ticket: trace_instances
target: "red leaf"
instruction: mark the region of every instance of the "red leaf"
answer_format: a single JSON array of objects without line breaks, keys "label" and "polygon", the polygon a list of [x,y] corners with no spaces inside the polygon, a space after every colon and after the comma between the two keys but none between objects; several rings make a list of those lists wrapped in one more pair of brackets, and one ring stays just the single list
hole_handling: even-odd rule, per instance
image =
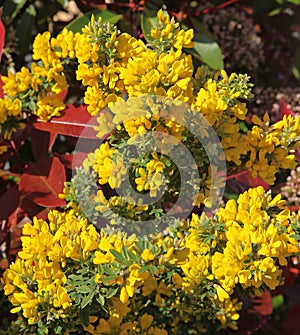
[{"label": "red leaf", "polygon": [[32,199],[26,196],[22,196],[20,203],[20,206],[25,214],[30,217],[33,218],[34,216],[45,208],[38,205],[34,202],[34,199]]},{"label": "red leaf", "polygon": [[261,296],[252,298],[249,303],[249,304],[242,312],[240,316],[239,325],[239,330],[230,334],[241,335],[248,335],[253,334],[257,331],[268,321],[273,310],[272,305],[272,300],[271,296],[269,292],[264,292]]},{"label": "red leaf", "polygon": [[[270,189],[270,185],[265,182],[260,178],[258,177],[254,178],[249,170],[245,170],[234,174],[233,174],[227,177],[227,180],[235,179],[235,180],[239,185],[240,186],[244,186],[246,190],[247,189],[250,187],[255,188],[253,187],[262,186],[266,191]],[[234,183],[234,181],[231,182]]]},{"label": "red leaf", "polygon": [[270,189],[270,185],[268,184],[260,178],[258,177],[255,178],[253,177],[251,172],[249,171],[248,170],[246,175],[247,177],[247,182],[248,182],[250,187],[255,187],[262,186],[266,191]]},{"label": "red leaf", "polygon": [[21,128],[20,128],[15,132],[12,135],[12,142],[14,143],[15,147],[16,151],[17,150],[22,146],[24,142],[30,135],[31,129],[32,131],[32,127],[34,120],[34,118],[29,118],[31,119],[26,119],[25,122],[21,122],[20,124]]},{"label": "red leaf", "polygon": [[49,210],[46,208],[44,209],[35,215],[38,219],[41,219],[45,221],[49,218],[48,217]]},{"label": "red leaf", "polygon": [[30,133],[31,141],[32,152],[34,157],[36,160],[40,160],[45,158],[48,157],[48,151],[50,139],[50,133],[41,131],[33,128]]},{"label": "red leaf", "polygon": [[20,196],[21,194],[18,189],[17,185],[14,185],[14,186],[7,190],[0,199],[0,220],[4,219],[7,220],[9,216],[13,213],[18,206],[20,200]]},{"label": "red leaf", "polygon": [[280,120],[282,119],[285,114],[287,116],[290,115],[294,117],[295,116],[294,112],[289,109],[286,104],[284,100],[285,99],[281,99],[279,109]]},{"label": "red leaf", "polygon": [[51,151],[55,142],[55,141],[57,137],[57,133],[55,133],[51,132],[50,135],[49,142],[48,151]]},{"label": "red leaf", "polygon": [[77,137],[97,139],[96,134],[97,134],[93,127],[98,125],[97,118],[92,116],[89,114],[85,105],[79,105],[77,108],[73,105],[68,105],[67,109],[66,109],[61,117],[55,117],[47,122],[43,122],[42,120],[38,120],[34,125],[35,128],[40,130],[57,133],[70,136]]},{"label": "red leaf", "polygon": [[58,94],[58,95],[62,101],[65,101],[65,99],[68,93],[68,89],[66,89],[64,90]]},{"label": "red leaf", "polygon": [[82,166],[82,164],[85,158],[87,157],[88,153],[78,152],[79,153],[70,154],[66,154],[62,155],[56,154],[56,155],[64,166],[69,169],[74,169],[74,168]]},{"label": "red leaf", "polygon": [[0,60],[1,62],[2,52],[4,47],[5,37],[5,28],[2,22],[1,17],[0,20]]},{"label": "red leaf", "polygon": [[50,158],[50,157],[43,160],[34,163],[30,163],[24,174],[22,176],[19,185],[19,190],[24,194],[30,198],[37,204],[44,207],[54,207],[61,206],[65,205],[65,201],[59,198],[58,194],[62,193],[65,180],[66,180],[65,168],[57,157]]}]

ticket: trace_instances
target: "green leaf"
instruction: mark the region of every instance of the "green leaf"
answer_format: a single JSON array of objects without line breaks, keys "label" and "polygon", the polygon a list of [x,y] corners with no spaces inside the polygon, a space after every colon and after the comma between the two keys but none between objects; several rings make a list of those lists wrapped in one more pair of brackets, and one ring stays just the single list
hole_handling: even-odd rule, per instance
[{"label": "green leaf", "polygon": [[75,33],[77,32],[81,32],[82,28],[89,23],[92,15],[93,13],[96,21],[100,16],[102,19],[102,23],[109,23],[107,22],[114,24],[118,22],[122,17],[122,15],[116,14],[113,12],[106,10],[95,10],[89,12],[78,18],[77,18],[67,25],[67,28]]},{"label": "green leaf", "polygon": [[101,277],[101,281],[104,282],[110,282],[116,279],[116,276],[108,276],[106,277]]},{"label": "green leaf", "polygon": [[17,23],[16,28],[16,35],[18,38],[18,44],[17,48],[19,52],[20,57],[23,58],[29,51],[29,46],[31,42],[33,28],[36,15],[37,14],[34,5],[31,5],[27,7],[25,12],[21,15],[20,19]]},{"label": "green leaf", "polygon": [[[194,31],[194,37],[193,42],[195,43],[194,48],[190,49],[185,49],[186,53],[191,53],[195,58],[199,60],[199,61],[208,65],[214,69],[224,69],[223,57],[222,52],[219,46],[214,39],[213,34],[208,31],[202,22],[195,18],[191,18],[192,22]],[[182,28],[187,30],[191,28],[185,25],[182,25]]]},{"label": "green leaf", "polygon": [[239,122],[238,123],[239,127],[242,132],[247,133],[249,129],[248,128],[245,122],[241,121]]},{"label": "green leaf", "polygon": [[273,308],[274,310],[278,308],[283,305],[284,301],[284,297],[281,293],[280,295],[275,296],[272,298],[272,302]]},{"label": "green leaf", "polygon": [[[112,268],[111,268],[109,264],[106,264],[102,266],[103,270],[103,273],[107,275],[114,276],[114,277],[117,276],[117,272]],[[102,274],[102,271],[101,272]]]},{"label": "green leaf", "polygon": [[105,300],[104,296],[100,295],[99,296],[98,295],[96,299],[100,305],[103,306],[105,305]]},{"label": "green leaf", "polygon": [[159,9],[164,8],[162,9],[166,10],[166,1],[164,0],[157,0],[153,1],[145,1],[145,3],[143,7],[143,13],[147,16],[155,16]]},{"label": "green leaf", "polygon": [[158,16],[152,16],[154,17],[146,16],[144,13],[141,18],[141,26],[144,37],[148,43],[152,42],[153,40],[153,38],[151,36],[151,30],[156,28],[157,25],[159,21],[157,17]]},{"label": "green leaf", "polygon": [[115,287],[117,288],[111,288],[109,289],[107,295],[105,296],[109,299],[117,294],[117,293],[119,289],[119,287]]},{"label": "green leaf", "polygon": [[55,330],[55,334],[61,334],[63,330],[64,329],[60,326],[62,325],[57,325],[54,330]]},{"label": "green leaf", "polygon": [[13,20],[21,10],[25,4],[26,4],[27,0],[16,0],[12,1],[10,0],[6,0],[3,6],[3,15],[6,16],[10,17]]},{"label": "green leaf", "polygon": [[292,238],[298,241],[300,240],[300,235],[296,234],[292,234],[291,236],[290,234],[290,238]]},{"label": "green leaf", "polygon": [[117,261],[121,263],[126,261],[126,257],[122,254],[117,251],[117,250],[112,249],[108,250],[111,252]]},{"label": "green leaf", "polygon": [[80,286],[76,288],[76,291],[80,293],[89,293],[94,290],[94,288],[90,286]]},{"label": "green leaf", "polygon": [[185,51],[192,54],[196,58],[202,62],[208,65],[214,69],[223,69],[224,67],[223,58],[221,50],[219,46],[210,35],[208,32],[204,32],[202,33],[195,33],[194,40],[193,38],[194,43],[194,47],[191,49],[185,49]]},{"label": "green leaf", "polygon": [[150,271],[150,265],[144,265],[146,266],[142,266],[138,271],[138,273],[140,273]]},{"label": "green leaf", "polygon": [[90,292],[87,296],[85,296],[82,300],[81,305],[81,309],[84,309],[87,305],[91,303],[93,298],[95,294],[95,291]]}]

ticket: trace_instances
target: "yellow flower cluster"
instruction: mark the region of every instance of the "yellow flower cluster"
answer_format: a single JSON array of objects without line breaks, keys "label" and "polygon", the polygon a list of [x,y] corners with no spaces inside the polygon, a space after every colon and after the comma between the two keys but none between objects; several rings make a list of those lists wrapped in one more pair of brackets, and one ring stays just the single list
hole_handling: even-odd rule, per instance
[{"label": "yellow flower cluster", "polygon": [[[8,97],[4,97],[6,98],[0,99],[0,127],[1,139],[4,140],[9,140],[11,137],[11,133],[15,131],[16,127],[18,126],[15,121],[17,119],[21,119],[22,117],[22,104],[19,98],[12,99]],[[0,155],[8,150],[6,145],[2,145],[1,147],[0,145]]]},{"label": "yellow flower cluster", "polygon": [[135,182],[137,186],[137,190],[141,192],[141,191],[145,191],[150,190],[150,197],[156,197],[157,192],[164,183],[165,179],[163,173],[165,166],[165,164],[159,160],[157,153],[152,154],[153,159],[152,159],[146,164],[145,168],[141,167],[137,170],[139,177],[135,178]]},{"label": "yellow flower cluster", "polygon": [[[84,99],[90,113],[98,116],[98,136],[106,139],[83,163],[82,181],[92,171],[86,185],[89,192],[92,188],[89,182],[95,182],[94,194],[87,194],[88,206],[72,198],[76,193],[74,181],[67,184],[63,196],[69,203],[70,212],[50,211],[47,222],[35,218],[33,224],[24,225],[22,241],[23,247],[16,262],[5,272],[3,279],[4,290],[13,306],[12,313],[18,313],[29,326],[45,325],[51,329],[60,326],[65,332],[78,331],[97,335],[130,334],[154,335],[183,334],[191,324],[190,334],[209,333],[228,328],[236,329],[242,303],[232,296],[240,288],[249,293],[260,294],[263,290],[274,289],[283,282],[281,267],[287,264],[287,258],[300,252],[298,241],[300,214],[291,214],[279,194],[274,199],[260,187],[251,189],[239,196],[237,201],[231,200],[212,217],[193,215],[186,220],[177,219],[164,227],[164,233],[155,233],[139,240],[135,235],[128,236],[117,229],[126,227],[130,231],[127,220],[142,222],[159,220],[181,192],[180,169],[174,162],[186,162],[186,153],[180,145],[193,154],[198,177],[186,163],[184,173],[190,177],[188,184],[197,183],[197,199],[186,199],[199,208],[210,203],[209,194],[212,176],[217,175],[218,154],[214,162],[209,162],[207,150],[214,152],[214,143],[205,148],[193,131],[197,126],[201,139],[207,140],[214,129],[223,148],[229,168],[247,169],[270,184],[274,183],[276,173],[281,169],[295,168],[295,150],[300,144],[300,119],[289,116],[270,126],[267,114],[262,121],[253,116],[253,126],[243,133],[240,128],[247,115],[246,105],[239,100],[251,98],[251,87],[247,76],[232,74],[228,76],[225,71],[209,72],[204,66],[194,70],[191,55],[184,54],[183,49],[193,47],[193,30],[183,31],[176,22],[161,10],[157,13],[158,25],[151,32],[152,42],[147,45],[126,33],[120,33],[115,26],[92,19],[79,35],[65,29],[55,39],[47,32],[36,37],[33,47],[33,63],[30,70],[24,67],[17,73],[2,77],[5,96],[0,102],[0,122],[3,126],[14,119],[22,119],[24,115],[34,114],[45,120],[58,116],[65,106],[59,95],[68,87],[67,76],[69,66],[76,67],[76,76],[86,88]],[[154,199],[166,185],[167,190],[157,203],[146,205],[141,198],[121,197],[114,192],[127,180],[138,196],[147,194]],[[99,223],[85,213],[86,209],[104,214]],[[88,219],[104,228],[104,219],[115,226],[97,231],[94,225],[88,224]],[[204,116],[208,124],[199,124],[198,115]],[[132,225],[136,233],[143,233],[143,227]],[[6,150],[0,145],[0,154]],[[184,204],[179,210],[184,211]]]},{"label": "yellow flower cluster", "polygon": [[226,230],[226,246],[222,252],[215,253],[212,258],[212,270],[214,275],[222,285],[227,292],[232,293],[233,288],[238,284],[245,288],[252,287],[257,295],[261,289],[273,289],[281,283],[281,271],[278,263],[283,266],[287,264],[286,258],[294,253],[297,254],[300,250],[296,240],[290,236],[295,233],[289,223],[291,219],[291,215],[280,195],[271,200],[270,195],[265,193],[264,188],[260,186],[254,189],[251,189],[240,196],[237,202],[233,200],[229,200],[224,209],[220,209],[217,215],[219,222],[225,224]]},{"label": "yellow flower cluster", "polygon": [[2,76],[1,79],[4,84],[2,88],[5,96],[0,102],[1,107],[0,116],[0,121],[8,138],[10,135],[12,126],[9,122],[3,123],[8,120],[14,120],[14,126],[18,126],[17,122],[32,114],[36,115],[40,118],[45,121],[49,120],[52,116],[59,116],[61,111],[65,109],[65,105],[59,94],[68,88],[65,68],[71,61],[75,62],[75,50],[76,38],[74,34],[65,28],[56,38],[52,37],[49,32],[37,35],[33,44],[33,53],[32,57],[36,62],[31,63],[31,68],[23,67],[17,73],[13,73],[9,70],[7,76]]},{"label": "yellow flower cluster", "polygon": [[[32,325],[48,320],[65,322],[63,327],[67,327],[67,320],[73,317],[73,322],[89,333],[98,335],[127,334],[152,334],[163,335],[180,333],[187,323],[193,326],[195,333],[209,331],[209,325],[206,318],[212,318],[216,322],[214,330],[228,328],[237,329],[237,323],[242,305],[237,299],[230,298],[239,286],[252,293],[260,294],[264,289],[274,289],[283,282],[281,266],[286,265],[288,256],[299,253],[299,244],[293,236],[299,230],[299,216],[291,215],[280,195],[273,198],[262,187],[258,187],[241,194],[237,201],[231,200],[217,212],[215,218],[201,217],[195,215],[190,219],[182,221],[178,227],[167,229],[167,233],[155,235],[148,239],[138,239],[134,234],[128,237],[123,233],[115,231],[103,231],[97,232],[94,226],[77,217],[73,211],[66,213],[50,212],[48,217],[49,223],[35,219],[32,225],[28,223],[24,226],[22,239],[23,247],[16,262],[5,272],[3,279],[4,289],[14,307],[11,312],[18,313]],[[100,303],[105,309],[97,312],[97,307],[89,309],[89,322],[82,324],[78,302],[82,299],[82,293],[88,304]],[[162,314],[166,317],[162,322]],[[298,230],[293,230],[296,224]]]},{"label": "yellow flower cluster", "polygon": [[[193,30],[185,31],[180,29],[174,19],[170,20],[169,16],[164,17],[161,10],[157,15],[163,28],[162,34],[158,39],[166,42],[168,46],[160,53],[153,45],[150,49],[142,41],[138,40],[126,33],[119,34],[114,26],[107,24],[101,24],[101,20],[96,23],[93,18],[89,25],[83,30],[83,34],[78,37],[76,52],[78,56],[79,65],[76,72],[78,80],[82,80],[83,85],[87,86],[84,100],[88,107],[88,111],[93,115],[98,114],[104,107],[122,99],[125,91],[131,96],[137,96],[154,93],[158,95],[168,96],[186,101],[191,101],[193,88],[192,81],[193,68],[191,56],[183,53],[182,47],[192,47]],[[79,56],[83,49],[86,56]],[[152,34],[157,36],[157,33],[153,30]]]},{"label": "yellow flower cluster", "polygon": [[119,34],[115,26],[108,24],[101,24],[101,18],[96,22],[93,17],[88,26],[85,27],[82,34],[78,36],[75,49],[79,64],[76,73],[77,79],[82,81],[82,84],[87,87],[84,98],[85,103],[88,105],[88,110],[92,115],[96,115],[106,106],[111,103],[121,100],[124,93],[124,86],[123,82],[120,78],[120,69],[125,66],[129,58],[140,52],[145,47],[143,43],[126,33]]},{"label": "yellow flower cluster", "polygon": [[14,100],[13,100],[8,97],[5,98],[0,100],[0,122],[2,123],[6,122],[7,119],[11,117],[20,117],[22,113],[22,106],[21,101],[17,98]]},{"label": "yellow flower cluster", "polygon": [[153,43],[158,50],[159,54],[162,51],[166,51],[172,48],[179,50],[183,48],[192,48],[194,45],[193,41],[194,33],[193,29],[188,29],[190,30],[185,31],[179,27],[179,23],[175,21],[174,17],[170,18],[168,14],[165,15],[162,9],[160,9],[157,14],[158,22],[157,27],[151,30],[151,37],[154,41]]},{"label": "yellow flower cluster", "polygon": [[84,161],[83,165],[86,170],[91,166],[96,173],[99,177],[99,183],[102,185],[108,183],[111,188],[116,188],[120,186],[121,181],[121,177],[127,173],[127,169],[125,167],[121,156],[117,154],[117,149],[111,148],[108,142],[104,142],[106,143],[101,144],[99,148],[93,153],[89,153],[88,158]]},{"label": "yellow flower cluster", "polygon": [[[33,45],[33,63],[30,70],[24,67],[14,75],[10,71],[7,77],[2,76],[4,93],[13,101],[21,101],[22,113],[14,113],[13,118],[21,118],[24,113],[35,114],[45,121],[54,116],[58,116],[65,106],[59,94],[68,87],[67,78],[68,71],[76,71],[76,76],[86,88],[84,99],[90,113],[98,116],[99,125],[96,129],[100,138],[110,133],[116,126],[125,131],[130,137],[150,131],[166,131],[180,140],[184,129],[171,120],[176,111],[172,110],[170,120],[164,125],[158,122],[152,108],[152,116],[146,113],[136,116],[140,106],[129,106],[124,100],[125,96],[133,97],[150,94],[169,97],[187,103],[204,116],[219,137],[230,169],[249,169],[254,177],[258,176],[270,184],[274,183],[277,171],[282,168],[287,169],[295,167],[293,150],[299,145],[299,121],[290,116],[270,127],[267,118],[264,122],[256,118],[252,119],[255,125],[245,134],[241,132],[240,123],[245,119],[247,112],[246,104],[238,100],[251,98],[251,86],[248,75],[226,74],[224,70],[211,72],[204,66],[194,69],[192,56],[184,53],[183,48],[193,48],[193,30],[184,31],[178,24],[161,10],[157,14],[158,25],[151,31],[151,40],[147,45],[126,33],[120,33],[114,25],[97,21],[92,17],[91,22],[79,33],[75,34],[65,29],[54,39],[49,32],[37,35]],[[11,113],[2,107],[0,115],[1,123],[5,122]],[[141,171],[139,178],[143,178],[142,174],[147,175],[147,171]],[[102,111],[105,106],[111,107],[110,111]],[[116,166],[123,164],[119,161]]]},{"label": "yellow flower cluster", "polygon": [[299,117],[295,118],[285,115],[282,120],[277,122],[269,127],[269,118],[267,114],[264,117],[264,122],[255,116],[252,119],[253,123],[255,124],[245,137],[244,142],[243,149],[248,152],[246,164],[245,165],[247,169],[251,171],[254,177],[258,176],[271,185],[275,183],[275,174],[281,169],[294,169],[296,165],[294,150],[299,147],[300,121]]},{"label": "yellow flower cluster", "polygon": [[85,327],[85,329],[89,334],[98,335],[116,334],[125,335],[132,335],[136,334],[147,335],[168,335],[167,331],[154,326],[153,325],[153,316],[149,314],[143,314],[142,316],[138,315],[138,320],[125,322],[126,323],[121,323],[122,319],[123,318],[111,316],[108,320],[101,318],[97,326],[89,325],[89,327]]},{"label": "yellow flower cluster", "polygon": [[[228,77],[226,72],[223,69],[220,73],[216,73],[214,78],[209,78],[199,90],[192,106],[197,110],[202,113],[221,139],[221,144],[227,160],[232,161],[237,165],[241,165],[240,155],[245,152],[245,147],[237,120],[244,120],[246,116],[247,110],[245,103],[241,103],[238,99],[242,95],[242,92],[238,90],[235,84],[239,78],[234,72]],[[205,76],[204,70],[199,68],[195,76],[196,80],[201,80],[202,76]]]},{"label": "yellow flower cluster", "polygon": [[58,319],[62,318],[66,318],[72,306],[72,300],[68,294],[66,286],[67,278],[65,273],[70,263],[81,262],[88,258],[91,252],[97,248],[99,237],[94,226],[87,226],[86,221],[79,221],[71,212],[67,213],[59,213],[55,211],[49,214],[49,224],[41,220],[34,218],[33,224],[26,223],[23,229],[22,246],[22,251],[19,252],[19,257],[4,274],[3,280],[5,284],[4,290],[6,295],[9,295],[11,303],[15,306],[11,311],[13,313],[21,312],[28,321],[29,324],[35,324],[44,318]]}]

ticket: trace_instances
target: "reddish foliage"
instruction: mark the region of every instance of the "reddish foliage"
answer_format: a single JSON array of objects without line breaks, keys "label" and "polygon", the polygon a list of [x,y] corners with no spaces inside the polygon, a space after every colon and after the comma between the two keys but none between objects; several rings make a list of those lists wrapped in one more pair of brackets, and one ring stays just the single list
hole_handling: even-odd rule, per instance
[{"label": "reddish foliage", "polygon": [[18,206],[20,199],[21,194],[19,190],[18,189],[17,184],[6,191],[2,197],[0,199],[0,220],[6,220],[15,210]]},{"label": "reddish foliage", "polygon": [[273,310],[272,304],[272,300],[271,296],[269,292],[264,292],[261,296],[252,298],[250,301],[244,301],[244,309],[241,313],[239,324],[239,330],[231,333],[237,335],[248,335],[253,334],[257,331],[269,320]]},{"label": "reddish foliage", "polygon": [[5,37],[5,28],[3,24],[1,18],[0,21],[0,60],[1,62],[2,52],[4,47]]},{"label": "reddish foliage", "polygon": [[253,177],[251,172],[247,170],[243,170],[245,171],[238,172],[231,175],[227,177],[227,184],[230,189],[236,194],[242,193],[248,189],[253,188],[258,186],[262,186],[266,191],[270,189],[270,186],[260,178],[259,177],[255,178]]},{"label": "reddish foliage", "polygon": [[48,207],[52,207],[63,206],[65,203],[65,201],[59,198],[58,194],[62,192],[65,180],[66,180],[65,168],[58,158],[54,157],[49,157],[38,162],[30,163],[25,172],[22,176],[19,185],[19,189],[22,193],[30,198],[37,204],[41,206]]},{"label": "reddish foliage", "polygon": [[12,134],[11,145],[13,145],[15,150],[18,150],[23,145],[25,140],[30,136],[33,126],[34,118],[30,118],[30,119],[23,121],[25,122],[20,123],[20,127],[17,131]]},{"label": "reddish foliage", "polygon": [[64,166],[69,169],[74,169],[74,168],[82,166],[82,164],[84,160],[87,156],[87,153],[83,153],[79,152],[78,153],[70,154],[66,154],[62,155],[56,154],[56,155]]},{"label": "reddish foliage", "polygon": [[88,112],[86,106],[80,105],[77,107],[73,105],[69,105],[62,116],[58,118],[52,118],[49,122],[45,122],[38,120],[34,125],[35,128],[41,130],[75,137],[96,139],[96,132],[93,127],[98,125],[97,122],[96,117],[91,116]]},{"label": "reddish foliage", "polygon": [[245,171],[245,173],[243,174],[238,175],[235,177],[236,181],[241,183],[245,185],[245,184],[248,185],[253,188],[255,187],[262,186],[265,190],[269,190],[270,188],[269,184],[268,184],[258,177],[255,178],[253,177],[251,172],[249,171]]},{"label": "reddish foliage", "polygon": [[50,132],[49,135],[49,142],[48,151],[51,151],[55,142],[57,137],[57,133]]},{"label": "reddish foliage", "polygon": [[43,159],[48,157],[48,153],[50,144],[50,133],[41,131],[33,128],[30,134],[31,140],[31,146],[33,155],[36,160],[38,160]]},{"label": "reddish foliage", "polygon": [[289,115],[295,116],[294,112],[289,109],[286,104],[284,100],[285,99],[281,99],[279,109],[279,116],[280,116],[279,120],[283,118],[284,115],[288,116]]}]

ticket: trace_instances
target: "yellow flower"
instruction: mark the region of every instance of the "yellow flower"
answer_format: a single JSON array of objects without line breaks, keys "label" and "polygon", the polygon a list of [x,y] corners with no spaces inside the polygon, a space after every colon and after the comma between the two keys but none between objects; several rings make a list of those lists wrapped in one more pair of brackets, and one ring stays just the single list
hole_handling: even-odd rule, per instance
[{"label": "yellow flower", "polygon": [[83,64],[88,61],[90,60],[91,62],[96,63],[98,59],[99,46],[95,43],[90,43],[90,38],[85,34],[76,34],[75,37],[75,53],[76,57],[78,60],[79,64]]},{"label": "yellow flower", "polygon": [[102,72],[103,71],[101,67],[100,68],[98,64],[93,64],[93,66],[83,63],[78,65],[78,68],[76,72],[76,76],[77,80],[81,80],[83,85],[88,86],[94,86],[98,84],[99,80],[99,76]]},{"label": "yellow flower", "polygon": [[142,259],[146,261],[150,260],[150,261],[154,259],[155,256],[154,255],[152,251],[148,249],[144,249],[141,255]]},{"label": "yellow flower", "polygon": [[145,169],[144,168],[140,168],[139,167],[138,172],[140,176],[141,177],[137,177],[135,180],[137,190],[141,192],[141,191],[148,190],[149,188],[149,184],[147,174]]},{"label": "yellow flower", "polygon": [[215,287],[217,292],[215,298],[217,297],[222,303],[224,300],[229,298],[229,296],[227,292],[220,286],[216,284],[213,286]]},{"label": "yellow flower", "polygon": [[71,58],[75,58],[75,46],[76,42],[75,37],[73,32],[68,30],[69,29],[65,28],[58,34],[56,38],[52,38],[50,42],[51,46],[55,53],[58,58],[67,58],[67,57]]},{"label": "yellow flower", "polygon": [[59,96],[44,95],[40,95],[38,100],[36,104],[36,107],[35,114],[44,121],[48,121],[50,119],[55,116],[60,116],[60,112],[64,110],[66,106],[60,98]]},{"label": "yellow flower", "polygon": [[167,51],[172,47],[180,50],[183,48],[191,48],[195,45],[192,41],[194,33],[193,29],[188,29],[190,30],[185,31],[179,28],[179,23],[176,23],[174,18],[170,18],[168,14],[164,15],[162,8],[157,13],[157,17],[159,21],[158,26],[154,29],[151,30],[151,36],[154,40],[153,45],[156,46],[156,45],[164,49],[162,50]]},{"label": "yellow flower", "polygon": [[116,46],[117,52],[120,57],[122,61],[122,66],[124,67],[130,58],[137,55],[146,49],[146,47],[142,41],[141,40],[137,40],[132,36],[127,33],[123,33],[116,37]]},{"label": "yellow flower", "polygon": [[49,67],[53,59],[54,57],[55,59],[55,54],[51,51],[50,42],[51,35],[50,32],[45,32],[42,34],[38,34],[35,38],[34,42],[33,43],[33,53],[32,58],[35,60],[42,60],[43,64],[47,67]]}]

